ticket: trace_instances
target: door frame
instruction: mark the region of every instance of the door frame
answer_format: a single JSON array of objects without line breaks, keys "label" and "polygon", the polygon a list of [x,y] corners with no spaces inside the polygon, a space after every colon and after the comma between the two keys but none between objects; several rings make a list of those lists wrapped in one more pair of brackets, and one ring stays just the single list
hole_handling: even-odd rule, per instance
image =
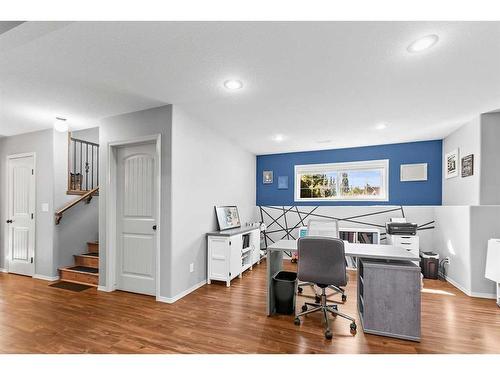
[{"label": "door frame", "polygon": [[116,203],[117,191],[117,154],[118,148],[125,146],[145,144],[150,143],[156,145],[156,156],[158,161],[156,167],[156,187],[157,191],[156,204],[156,216],[157,220],[156,241],[156,256],[155,293],[157,302],[160,298],[160,272],[161,222],[161,134],[137,137],[121,141],[109,142],[107,146],[107,166],[106,193],[106,263],[106,291],[112,291],[116,290],[117,282],[116,278],[117,256],[117,207]]},{"label": "door frame", "polygon": [[[6,206],[5,212],[4,223],[7,218],[9,207],[10,187],[11,177],[9,173],[10,165],[11,160],[27,157],[33,157],[34,194],[34,205],[33,210],[34,218],[33,223],[34,227],[33,234],[33,273],[32,277],[36,275],[36,231],[37,209],[37,201],[36,197],[37,193],[37,183],[36,152],[28,152],[26,153],[12,154],[6,156],[5,188],[6,194],[5,202]],[[4,263],[6,271],[9,273],[11,252],[10,241],[9,226],[5,224],[4,235],[4,248],[7,250],[4,255]]]}]

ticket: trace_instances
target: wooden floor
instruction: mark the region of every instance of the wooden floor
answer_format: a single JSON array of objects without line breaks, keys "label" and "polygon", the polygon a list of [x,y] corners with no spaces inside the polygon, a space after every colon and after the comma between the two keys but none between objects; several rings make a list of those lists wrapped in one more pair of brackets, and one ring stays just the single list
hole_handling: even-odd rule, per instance
[{"label": "wooden floor", "polygon": [[[80,292],[74,292],[48,287],[48,282],[10,274],[0,274],[0,353],[500,353],[500,310],[493,300],[470,298],[449,284],[441,281],[426,281],[422,297],[422,342],[416,343],[364,334],[361,330],[353,337],[349,331],[349,322],[337,317],[333,324],[334,337],[331,342],[324,339],[320,314],[308,315],[300,327],[295,326],[291,316],[267,317],[265,313],[265,284],[266,266],[264,262],[244,274],[243,279],[236,279],[228,289],[223,283],[206,285],[172,305],[157,302],[151,297],[122,292],[100,293],[94,288]],[[355,283],[351,282],[347,289],[348,301],[338,308],[357,318],[355,302]],[[294,268],[288,262],[286,268]]]}]

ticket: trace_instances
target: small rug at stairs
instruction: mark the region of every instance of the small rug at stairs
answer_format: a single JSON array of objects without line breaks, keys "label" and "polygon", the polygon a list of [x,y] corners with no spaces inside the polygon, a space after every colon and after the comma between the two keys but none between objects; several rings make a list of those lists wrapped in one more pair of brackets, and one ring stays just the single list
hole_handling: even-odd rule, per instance
[{"label": "small rug at stairs", "polygon": [[81,284],[73,283],[62,281],[58,282],[48,285],[52,287],[73,291],[76,292],[80,292],[87,289],[92,288],[92,286],[85,285]]}]

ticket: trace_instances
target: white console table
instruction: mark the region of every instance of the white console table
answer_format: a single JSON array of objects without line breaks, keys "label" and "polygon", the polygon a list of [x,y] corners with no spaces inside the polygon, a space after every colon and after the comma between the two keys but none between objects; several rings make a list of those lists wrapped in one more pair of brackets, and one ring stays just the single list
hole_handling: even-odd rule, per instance
[{"label": "white console table", "polygon": [[[221,231],[207,232],[207,283],[210,284],[212,280],[224,281],[229,288],[230,281],[236,277],[242,277],[243,272],[252,268],[254,264],[260,262],[260,225],[254,225]],[[247,244],[245,242],[245,237],[248,237]]]}]

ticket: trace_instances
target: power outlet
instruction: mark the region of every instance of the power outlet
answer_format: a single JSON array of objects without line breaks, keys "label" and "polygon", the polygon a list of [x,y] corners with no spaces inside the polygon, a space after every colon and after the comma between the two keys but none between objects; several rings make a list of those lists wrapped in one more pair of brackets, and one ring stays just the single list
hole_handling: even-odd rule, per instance
[{"label": "power outlet", "polygon": [[189,269],[191,273],[194,272],[194,263],[190,263],[189,268]]},{"label": "power outlet", "polygon": [[445,257],[444,259],[444,263],[451,264],[451,260],[450,257]]}]

